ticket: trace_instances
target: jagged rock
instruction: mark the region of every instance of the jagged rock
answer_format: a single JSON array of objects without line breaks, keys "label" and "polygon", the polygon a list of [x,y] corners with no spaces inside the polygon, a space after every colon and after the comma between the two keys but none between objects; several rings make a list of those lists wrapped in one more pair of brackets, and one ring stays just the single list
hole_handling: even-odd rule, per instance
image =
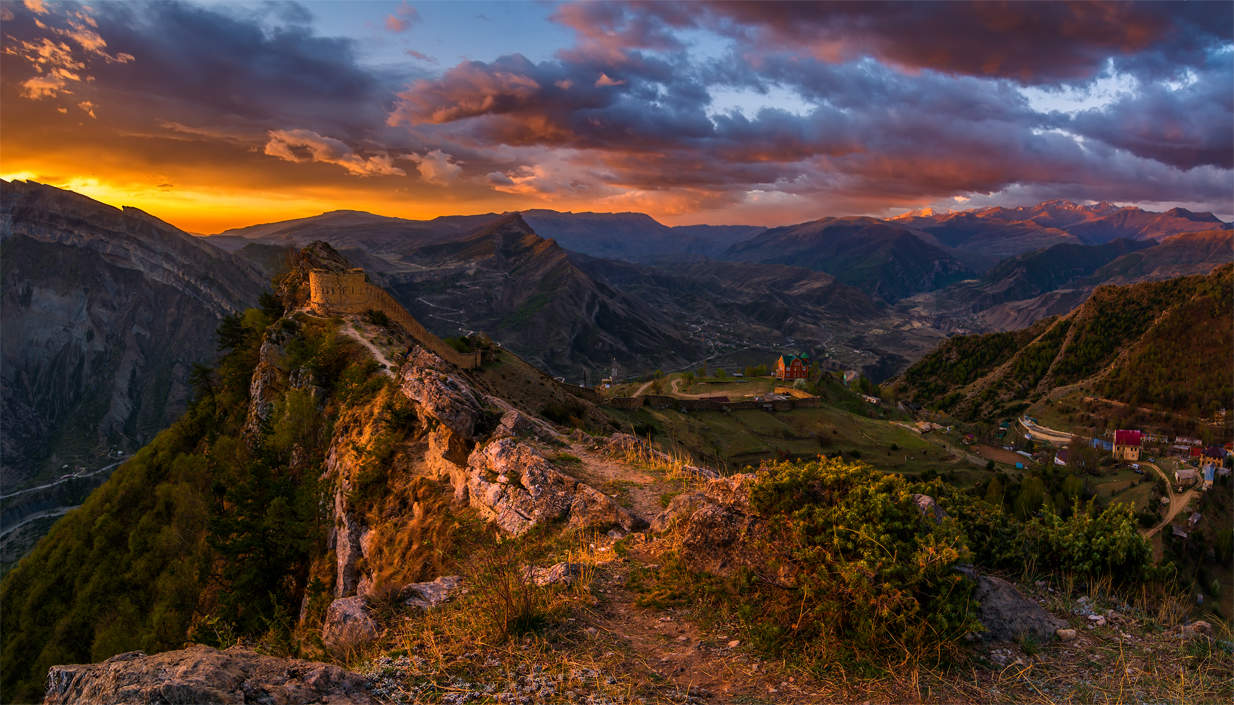
[{"label": "jagged rock", "polygon": [[502,416],[494,436],[511,436],[531,438],[542,441],[549,441],[557,439],[557,434],[544,422],[529,416],[515,409],[509,409]]},{"label": "jagged rock", "polygon": [[562,584],[568,586],[573,584],[577,578],[581,576],[584,568],[583,564],[570,562],[561,562],[545,567],[526,567],[523,572],[524,579],[540,587]]},{"label": "jagged rock", "polygon": [[445,602],[452,598],[462,585],[462,576],[441,576],[432,581],[411,584],[404,587],[401,593],[404,604],[422,609],[429,609]]},{"label": "jagged rock", "polygon": [[505,437],[475,448],[468,461],[469,469],[467,480],[469,503],[506,534],[519,535],[540,523],[566,520],[570,527],[603,530],[616,526],[629,531],[644,527],[645,522],[633,516],[606,495],[558,470],[534,448],[513,438]]},{"label": "jagged rock", "polygon": [[1014,641],[1022,637],[1030,637],[1042,642],[1050,640],[1058,630],[1067,627],[1065,622],[1046,611],[1034,601],[1025,596],[1011,583],[998,577],[980,574],[970,567],[962,567],[959,571],[977,582],[974,598],[979,602],[979,617],[986,630],[983,635],[987,640],[1004,641]]},{"label": "jagged rock", "polygon": [[277,402],[281,399],[284,392],[284,374],[278,366],[279,360],[282,356],[282,347],[276,340],[277,336],[271,334],[264,339],[259,350],[258,361],[250,380],[250,400],[244,431],[248,437],[259,433],[264,423],[268,422]]},{"label": "jagged rock", "polygon": [[362,556],[362,542],[365,528],[361,522],[348,511],[344,489],[340,487],[335,493],[334,502],[334,513],[335,525],[332,537],[332,542],[336,557],[336,596],[343,596],[354,593],[358,588],[360,575],[357,566]]},{"label": "jagged rock", "polygon": [[352,647],[375,640],[378,635],[377,625],[369,614],[365,599],[359,596],[335,599],[328,607],[322,630],[322,641],[331,648],[343,648]]},{"label": "jagged rock", "polygon": [[922,516],[937,523],[941,523],[946,516],[933,497],[923,494],[913,494],[913,500]]},{"label": "jagged rock", "polygon": [[469,386],[456,376],[445,371],[444,362],[428,351],[415,346],[400,371],[400,388],[403,394],[420,405],[420,411],[435,419],[462,438],[469,439],[473,437],[479,420],[483,413],[483,404]]},{"label": "jagged rock", "polygon": [[710,501],[703,492],[687,492],[673,498],[667,508],[652,520],[650,528],[655,533],[663,533],[678,523],[687,519],[699,508]]},{"label": "jagged rock", "polygon": [[240,647],[220,651],[206,646],[195,645],[185,649],[150,655],[139,652],[121,654],[96,664],[53,666],[48,673],[44,705],[79,703],[106,703],[110,705],[170,705],[176,703],[200,705],[239,705],[247,703],[341,705],[369,705],[375,703],[362,676],[330,664],[265,656]]}]

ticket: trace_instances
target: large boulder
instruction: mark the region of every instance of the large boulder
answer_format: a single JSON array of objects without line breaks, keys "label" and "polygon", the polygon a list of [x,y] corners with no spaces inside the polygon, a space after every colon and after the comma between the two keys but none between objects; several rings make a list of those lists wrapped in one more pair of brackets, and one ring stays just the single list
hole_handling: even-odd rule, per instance
[{"label": "large boulder", "polygon": [[632,515],[609,497],[559,470],[532,446],[511,437],[503,437],[477,447],[469,457],[467,483],[469,503],[502,531],[511,535],[520,535],[539,524],[564,520],[572,528],[589,528],[604,530],[617,527],[629,532],[643,527],[646,523]]},{"label": "large boulder", "polygon": [[196,644],[186,649],[150,655],[139,652],[121,654],[96,664],[54,666],[49,670],[44,705],[79,703],[106,703],[110,705],[238,705],[250,703],[268,703],[272,705],[368,705],[377,703],[368,691],[366,678],[330,664],[265,656],[237,646],[223,651]]},{"label": "large boulder", "polygon": [[370,615],[364,598],[360,596],[335,599],[328,607],[322,630],[322,640],[329,648],[340,649],[353,648],[375,640],[378,635],[377,625]]},{"label": "large boulder", "polygon": [[985,639],[996,641],[1013,641],[1027,637],[1043,643],[1052,639],[1058,630],[1068,626],[1065,622],[1051,614],[1034,601],[1023,594],[1011,583],[995,576],[980,574],[970,568],[961,570],[969,579],[977,582],[974,598],[979,602],[979,617],[986,630],[983,635]]}]

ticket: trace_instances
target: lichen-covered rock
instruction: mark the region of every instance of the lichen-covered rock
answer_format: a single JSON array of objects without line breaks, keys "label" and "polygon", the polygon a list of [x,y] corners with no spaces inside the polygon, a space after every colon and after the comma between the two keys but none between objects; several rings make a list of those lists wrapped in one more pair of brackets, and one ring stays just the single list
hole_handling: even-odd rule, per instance
[{"label": "lichen-covered rock", "polygon": [[666,509],[652,520],[650,527],[654,533],[663,533],[679,523],[689,519],[698,508],[712,501],[701,491],[683,493],[673,498]]},{"label": "lichen-covered rock", "polygon": [[370,642],[378,636],[377,625],[369,614],[365,599],[359,596],[335,599],[328,607],[322,630],[322,640],[330,648],[349,648]]},{"label": "lichen-covered rock", "polygon": [[416,583],[405,586],[402,590],[400,596],[405,605],[425,609],[430,609],[451,599],[462,586],[462,576],[441,576],[432,581]]},{"label": "lichen-covered rock", "polygon": [[475,448],[468,461],[469,469],[467,480],[469,503],[506,534],[519,535],[541,523],[565,520],[570,527],[604,530],[617,526],[629,532],[645,525],[606,495],[558,470],[533,447],[514,438],[505,437]]},{"label": "lichen-covered rock", "polygon": [[502,415],[496,431],[494,433],[494,437],[509,436],[522,437],[547,442],[557,440],[558,434],[545,422],[525,414],[516,409],[510,408]]},{"label": "lichen-covered rock", "polygon": [[251,703],[267,703],[271,705],[369,705],[376,702],[369,692],[365,678],[339,667],[322,663],[265,656],[237,646],[223,651],[196,644],[186,649],[150,655],[139,652],[121,654],[96,664],[54,666],[49,670],[44,705],[67,705],[71,703],[106,703],[110,705],[239,705]]},{"label": "lichen-covered rock", "polygon": [[413,350],[400,371],[400,388],[403,394],[418,404],[422,413],[433,418],[464,439],[472,438],[483,412],[483,404],[467,384],[455,375],[446,371],[444,362],[431,353],[417,346]]}]

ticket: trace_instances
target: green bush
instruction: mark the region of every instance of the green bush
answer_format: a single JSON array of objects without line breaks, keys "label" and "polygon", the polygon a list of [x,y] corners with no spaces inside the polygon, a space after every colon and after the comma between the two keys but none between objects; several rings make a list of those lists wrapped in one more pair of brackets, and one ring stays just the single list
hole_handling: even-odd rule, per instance
[{"label": "green bush", "polygon": [[1085,577],[1109,577],[1119,584],[1136,583],[1150,577],[1152,567],[1150,546],[1139,531],[1133,507],[1117,503],[1098,512],[1091,500],[1086,503],[1075,502],[1070,518],[1062,519],[1047,503],[1042,516],[1027,523],[1024,531],[1025,553],[1035,560],[1038,569],[1058,573],[1068,573]]},{"label": "green bush", "polygon": [[[720,613],[740,620],[754,645],[777,654],[792,654],[820,667],[840,661],[871,668],[911,660],[933,662],[949,660],[964,634],[980,629],[971,600],[972,585],[955,568],[971,558],[958,524],[950,518],[939,523],[924,517],[914,501],[911,485],[901,476],[880,473],[863,464],[825,458],[805,463],[780,463],[761,473],[751,490],[751,508],[761,519],[756,530],[733,549],[735,569],[722,580],[704,571],[673,581],[698,593]],[[677,594],[660,586],[657,599],[672,601]],[[682,573],[679,566],[665,575]]]}]

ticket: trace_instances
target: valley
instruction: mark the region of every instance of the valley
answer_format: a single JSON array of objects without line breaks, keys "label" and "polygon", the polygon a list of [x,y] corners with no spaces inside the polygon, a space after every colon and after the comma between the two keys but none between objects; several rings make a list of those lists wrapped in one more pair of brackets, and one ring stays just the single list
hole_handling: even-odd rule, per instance
[{"label": "valley", "polygon": [[[101,660],[134,647],[159,654],[114,667],[153,674],[142,659],[251,659],[244,646],[356,668],[353,696],[380,702],[440,701],[452,692],[567,702],[589,682],[610,701],[713,702],[735,697],[804,703],[920,690],[922,699],[974,698],[993,689],[1027,696],[1035,685],[999,669],[1016,660],[1063,679],[1076,648],[1125,646],[1141,671],[1155,658],[1182,659],[1196,629],[1228,619],[1231,595],[1216,573],[1231,525],[1223,475],[1209,493],[1172,483],[1189,459],[1143,461],[1144,471],[1072,442],[1072,434],[1101,439],[1124,425],[1214,442],[1234,434],[1221,410],[1222,371],[1163,344],[1186,330],[1198,351],[1234,349],[1221,328],[1231,267],[1169,279],[1220,257],[1227,230],[1201,234],[1171,266],[1149,271],[1124,259],[1166,246],[1119,241],[1014,256],[979,276],[964,263],[924,291],[895,293],[872,280],[771,261],[623,261],[567,251],[517,214],[417,225],[343,213],[220,236],[218,254],[254,281],[273,280],[273,290],[220,315],[214,368],[195,367],[185,414],[131,458],[99,473],[15,489],[0,498],[14,545],[50,531],[0,582],[5,611],[4,692],[35,693],[46,669],[81,669],[77,688],[112,688],[104,670],[62,664]],[[992,631],[1003,636],[937,640],[908,604],[885,617],[915,635],[914,652],[935,654],[907,681],[880,666],[891,644],[846,621],[827,596],[897,584],[900,568],[862,540],[832,548],[885,571],[883,582],[833,583],[784,603],[781,588],[748,580],[794,544],[788,528],[852,507],[868,507],[834,522],[909,527],[893,539],[907,552],[949,540],[953,548],[909,590],[876,597],[936,605],[957,634]],[[438,338],[427,343],[380,311],[333,312],[309,300],[308,271],[344,272],[355,265]],[[999,331],[989,311],[1046,297],[1075,296],[1076,307],[1040,320],[1026,307],[1030,328],[953,337],[955,330]],[[1196,677],[1185,694],[1202,699],[1227,695],[1228,658],[1215,651],[1182,666]],[[1012,612],[1034,614],[1030,627],[994,610],[987,576],[1008,576]],[[815,659],[857,659],[878,676],[839,681]],[[1120,547],[1096,567],[1059,549],[1062,541],[1082,540],[1087,556],[1113,536]],[[788,350],[812,353],[800,380],[775,379],[777,358]],[[483,361],[463,370],[429,351],[439,346]],[[1133,686],[1146,697],[1168,692],[1167,680],[1143,675]],[[1099,285],[1111,270],[1145,277],[1133,286]],[[1065,585],[1078,573],[1095,582],[1081,601]],[[810,609],[820,633],[793,633],[802,609]],[[487,656],[436,645],[481,640]],[[956,584],[962,565],[977,565],[981,576]],[[1153,559],[1177,565],[1174,579],[1162,578]],[[185,640],[227,649],[175,651]],[[1205,599],[1191,606],[1177,602],[1180,588]],[[874,275],[904,279],[894,260]],[[100,544],[84,540],[94,530],[115,538]],[[818,486],[848,499],[820,501]]]}]

